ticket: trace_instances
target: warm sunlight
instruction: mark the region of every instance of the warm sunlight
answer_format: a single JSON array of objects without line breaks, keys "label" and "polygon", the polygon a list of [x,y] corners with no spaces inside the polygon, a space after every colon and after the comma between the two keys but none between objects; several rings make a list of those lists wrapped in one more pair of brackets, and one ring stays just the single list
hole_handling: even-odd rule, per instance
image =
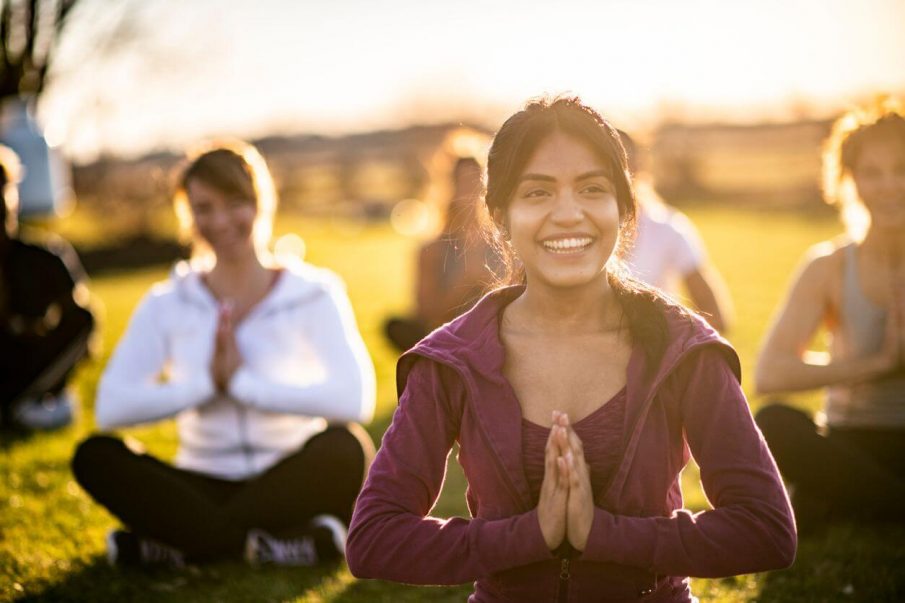
[{"label": "warm sunlight", "polygon": [[894,91],[904,88],[905,4],[894,0],[871,0],[863,2],[802,0],[743,3],[700,0],[678,3],[661,0],[560,3],[556,5],[508,0],[489,3],[465,0],[454,5],[403,0],[376,4],[348,0],[332,3],[295,3],[271,0],[253,4],[234,4],[225,10],[211,0],[187,5],[151,1],[136,11],[138,24],[133,43],[115,46],[104,60],[85,61],[83,49],[98,33],[71,34],[56,66],[62,76],[42,101],[41,114],[70,154],[89,156],[104,148],[136,153],[149,148],[178,146],[203,134],[228,132],[251,136],[294,129],[327,133],[463,117],[493,122],[529,96],[572,90],[631,125],[674,114],[710,117],[769,117],[809,108],[824,112],[876,88]]}]

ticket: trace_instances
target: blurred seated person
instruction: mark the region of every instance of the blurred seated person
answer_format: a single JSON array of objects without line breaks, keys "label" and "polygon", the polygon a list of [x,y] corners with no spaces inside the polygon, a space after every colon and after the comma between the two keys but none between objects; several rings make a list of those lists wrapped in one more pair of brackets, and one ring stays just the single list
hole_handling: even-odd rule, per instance
[{"label": "blurred seated person", "polygon": [[[789,486],[799,525],[806,532],[836,521],[903,521],[902,502],[905,498],[905,110],[893,101],[887,100],[847,113],[836,122],[825,145],[823,164],[826,201],[839,206],[847,232],[845,237],[818,244],[807,253],[763,345],[754,375],[759,394],[825,389],[824,411],[815,419],[798,409],[775,402],[757,413],[757,421]],[[813,338],[822,327],[830,334],[828,353],[810,351]]]},{"label": "blurred seated person", "polygon": [[645,282],[673,296],[679,293],[680,287],[684,287],[693,305],[715,329],[723,333],[729,329],[733,310],[728,290],[720,274],[708,259],[704,245],[694,225],[686,215],[665,203],[655,190],[648,175],[639,169],[640,163],[637,146],[629,135],[620,130],[633,180],[638,208],[636,239],[628,254],[627,263],[632,273]]},{"label": "blurred seated person", "polygon": [[18,201],[19,159],[11,149],[0,146],[0,188],[3,198],[0,204],[0,358],[0,428],[14,430],[55,429],[71,424],[75,400],[66,386],[75,365],[87,355],[89,339],[94,327],[94,319],[90,311],[83,306],[87,293],[82,282],[85,275],[75,252],[69,244],[58,237],[45,237],[45,243],[20,238],[18,224]]},{"label": "blurred seated person", "polygon": [[346,528],[374,446],[359,423],[371,419],[375,401],[375,375],[341,279],[331,272],[300,261],[277,260],[268,252],[277,197],[265,160],[250,144],[234,141],[205,146],[183,170],[174,202],[185,233],[193,235],[193,261],[178,263],[167,281],[155,285],[138,305],[99,382],[95,408],[98,427],[105,430],[177,418],[179,449],[174,464],[154,457],[116,435],[93,435],[78,445],[71,466],[78,483],[125,526],[107,534],[108,560],[114,565],[135,566],[228,560],[307,566],[342,558]]},{"label": "blurred seated person", "polygon": [[496,255],[482,237],[478,209],[482,189],[480,164],[473,157],[463,157],[456,162],[453,172],[453,194],[448,206],[443,230],[437,238],[422,246],[419,255],[416,278],[416,315],[409,317],[393,317],[384,325],[387,338],[401,351],[406,351],[431,331],[469,309],[481,295],[492,278],[491,268],[497,264]]}]

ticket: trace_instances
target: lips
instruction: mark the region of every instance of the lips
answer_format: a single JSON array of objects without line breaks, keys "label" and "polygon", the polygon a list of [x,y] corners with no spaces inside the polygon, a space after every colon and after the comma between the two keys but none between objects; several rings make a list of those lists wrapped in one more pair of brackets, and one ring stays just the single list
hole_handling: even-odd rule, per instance
[{"label": "lips", "polygon": [[579,253],[590,247],[594,243],[594,238],[584,235],[570,236],[544,239],[541,243],[545,250],[558,254],[570,254]]}]

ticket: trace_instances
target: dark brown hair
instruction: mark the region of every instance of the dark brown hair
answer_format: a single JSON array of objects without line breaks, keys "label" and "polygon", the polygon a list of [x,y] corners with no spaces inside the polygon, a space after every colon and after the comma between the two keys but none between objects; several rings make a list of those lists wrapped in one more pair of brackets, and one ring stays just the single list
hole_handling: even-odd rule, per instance
[{"label": "dark brown hair", "polygon": [[[524,108],[507,119],[494,138],[488,155],[485,205],[487,213],[484,220],[488,239],[497,250],[506,265],[506,273],[499,284],[526,283],[525,274],[506,239],[503,221],[521,175],[541,142],[557,131],[568,135],[587,145],[604,165],[615,188],[620,224],[616,250],[607,265],[608,280],[621,306],[633,340],[643,347],[650,371],[659,363],[667,344],[667,325],[664,312],[667,306],[675,306],[657,290],[630,276],[622,260],[634,238],[636,223],[636,203],[626,163],[626,154],[617,130],[599,114],[576,97],[532,100]],[[677,306],[679,312],[687,317],[687,311]]]}]

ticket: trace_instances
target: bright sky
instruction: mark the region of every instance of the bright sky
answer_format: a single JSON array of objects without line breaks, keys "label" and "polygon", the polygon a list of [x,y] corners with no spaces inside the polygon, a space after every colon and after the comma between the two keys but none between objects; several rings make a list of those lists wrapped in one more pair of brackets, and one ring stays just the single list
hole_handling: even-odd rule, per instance
[{"label": "bright sky", "polygon": [[133,24],[125,43],[106,50],[99,42],[120,14],[105,0],[83,0],[85,18],[74,22],[60,49],[57,81],[50,87],[38,110],[49,136],[74,157],[89,158],[101,150],[134,154],[157,148],[177,148],[205,135],[228,134],[251,137],[276,132],[334,133],[467,117],[495,126],[529,97],[565,91],[577,93],[619,124],[635,127],[670,112],[698,116],[751,120],[776,114],[794,103],[834,109],[876,91],[905,93],[905,0],[572,0],[559,2],[530,0],[304,0],[192,0],[123,0]]}]

